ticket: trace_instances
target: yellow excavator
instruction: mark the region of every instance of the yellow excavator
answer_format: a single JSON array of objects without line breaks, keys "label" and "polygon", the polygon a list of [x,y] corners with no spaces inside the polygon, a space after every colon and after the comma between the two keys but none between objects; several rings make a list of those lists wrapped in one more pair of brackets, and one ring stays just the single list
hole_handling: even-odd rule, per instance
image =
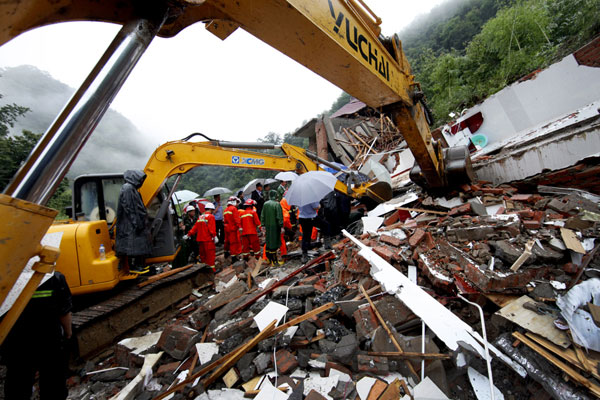
[{"label": "yellow excavator", "polygon": [[[174,233],[177,226],[176,216],[169,211],[172,196],[182,175],[193,168],[204,165],[221,166],[279,171],[291,171],[301,174],[308,171],[322,170],[322,165],[339,170],[338,166],[302,148],[288,144],[276,145],[265,143],[244,143],[216,141],[192,142],[192,138],[202,134],[193,134],[182,140],[165,143],[153,152],[144,170],[147,176],[139,191],[149,212],[153,250],[152,256],[145,261],[149,264],[174,261],[178,248]],[[136,275],[129,274],[126,268],[119,268],[119,260],[114,253],[110,230],[114,225],[120,188],[124,182],[122,174],[96,174],[80,176],[73,181],[73,202],[70,214],[74,219],[53,224],[47,233],[63,233],[56,269],[64,274],[71,290],[74,295],[85,294],[112,289],[122,280],[136,279]],[[335,189],[350,196],[361,199],[366,196],[379,203],[390,199],[392,195],[391,186],[386,182],[371,181],[353,171],[343,170],[340,175],[344,179],[337,181]],[[257,151],[278,149],[284,154],[278,155]],[[105,255],[101,256],[99,249],[102,244],[106,250]],[[168,185],[170,177],[174,181]]]},{"label": "yellow excavator", "polygon": [[[54,23],[83,20],[119,23],[122,28],[92,71],[42,138],[27,160],[0,197],[0,216],[4,222],[0,229],[0,258],[4,263],[0,277],[0,303],[4,300],[27,263],[33,256],[32,277],[0,324],[0,343],[47,272],[51,272],[58,257],[59,249],[41,243],[57,212],[44,207],[64,177],[72,163],[133,68],[155,36],[172,37],[191,24],[202,22],[208,31],[224,40],[237,29],[243,29],[302,64],[368,105],[390,116],[399,129],[415,157],[416,165],[410,176],[426,187],[437,189],[461,182],[471,176],[470,162],[466,148],[444,149],[432,138],[419,84],[414,79],[398,38],[383,38],[379,27],[381,21],[362,0],[104,0],[61,0],[57,1],[16,0],[0,3],[0,46],[26,30]],[[97,229],[91,222],[85,243],[60,244],[64,252],[70,251],[93,270],[97,265],[99,244],[108,239],[107,221],[97,221]],[[79,286],[104,285],[119,274],[114,269],[111,251],[105,263],[111,264],[104,278],[79,267]],[[222,156],[227,152],[223,143],[181,145],[172,155],[162,147],[166,166],[179,152],[204,150],[207,145]],[[146,201],[157,194],[160,183],[142,193]],[[62,241],[77,240],[77,233],[65,231]],[[183,170],[201,163],[188,160],[179,167]],[[292,164],[302,159],[292,155]],[[84,228],[74,223],[72,230]]]}]

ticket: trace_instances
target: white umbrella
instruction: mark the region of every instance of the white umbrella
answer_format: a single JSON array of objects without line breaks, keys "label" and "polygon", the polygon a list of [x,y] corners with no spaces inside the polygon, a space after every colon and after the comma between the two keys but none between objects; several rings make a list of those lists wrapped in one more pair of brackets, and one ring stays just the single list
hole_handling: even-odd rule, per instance
[{"label": "white umbrella", "polygon": [[229,189],[224,187],[214,187],[214,188],[207,190],[203,195],[204,197],[209,196],[219,195],[227,193],[231,193],[233,192]]},{"label": "white umbrella", "polygon": [[244,197],[248,196],[255,190],[257,182],[263,184],[264,180],[264,179],[259,178],[255,179],[254,179],[249,182],[241,189],[243,192]]},{"label": "white umbrella", "polygon": [[[255,190],[256,186],[257,183],[261,183],[264,187],[265,184],[270,184],[278,182],[278,181],[279,180],[270,178],[268,179],[260,178],[256,178],[247,183],[242,189],[244,197],[248,196]],[[265,198],[268,199],[268,193]]]},{"label": "white umbrella", "polygon": [[175,191],[172,196],[176,203],[181,203],[186,202],[195,198],[200,195],[192,191],[183,189],[185,190]]},{"label": "white umbrella", "polygon": [[295,173],[290,171],[283,171],[285,172],[280,172],[274,177],[276,180],[283,181],[294,181],[299,176]]},{"label": "white umbrella", "polygon": [[311,171],[301,175],[295,180],[292,183],[285,196],[286,199],[290,205],[303,206],[312,203],[318,202],[334,189],[337,180],[333,174],[325,171]]}]

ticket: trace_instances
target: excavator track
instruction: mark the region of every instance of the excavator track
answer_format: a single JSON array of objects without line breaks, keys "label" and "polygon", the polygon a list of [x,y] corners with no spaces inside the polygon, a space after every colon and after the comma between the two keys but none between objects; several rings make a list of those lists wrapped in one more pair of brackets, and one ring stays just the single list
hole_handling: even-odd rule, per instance
[{"label": "excavator track", "polygon": [[100,351],[113,343],[119,336],[186,297],[190,295],[194,288],[213,280],[213,274],[204,264],[196,264],[190,268],[147,285],[140,288],[137,284],[126,289],[108,299],[73,313],[73,320],[74,334],[76,338],[80,357],[88,357]]}]

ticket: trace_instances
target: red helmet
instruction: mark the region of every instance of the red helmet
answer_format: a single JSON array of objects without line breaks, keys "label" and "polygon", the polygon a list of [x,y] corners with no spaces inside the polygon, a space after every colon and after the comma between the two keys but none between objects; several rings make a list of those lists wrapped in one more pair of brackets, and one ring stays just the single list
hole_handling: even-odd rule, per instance
[{"label": "red helmet", "polygon": [[252,199],[247,199],[244,204],[244,205],[248,206],[252,206],[256,204],[256,201]]}]

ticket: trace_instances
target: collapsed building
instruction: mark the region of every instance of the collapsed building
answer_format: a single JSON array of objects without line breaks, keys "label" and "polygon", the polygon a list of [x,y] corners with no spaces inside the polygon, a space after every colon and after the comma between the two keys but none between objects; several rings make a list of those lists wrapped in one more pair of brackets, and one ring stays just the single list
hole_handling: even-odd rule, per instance
[{"label": "collapsed building", "polygon": [[[70,398],[96,398],[299,399],[354,399],[487,398],[600,398],[600,258],[598,250],[600,233],[599,92],[600,73],[597,52],[600,38],[559,63],[510,86],[433,133],[435,138],[449,145],[470,143],[477,180],[441,197],[428,194],[410,183],[408,175],[414,160],[400,134],[386,116],[354,99],[334,114],[313,119],[295,133],[309,139],[309,148],[323,158],[391,182],[396,197],[374,209],[333,245],[333,251],[317,251],[310,262],[302,266],[292,243],[286,264],[277,269],[253,260],[234,262],[219,256],[220,272],[207,278],[169,314],[137,329],[71,378]],[[544,112],[527,111],[516,104],[530,104],[547,98],[549,105],[537,104]],[[570,81],[550,88],[545,78],[556,80],[556,73],[566,74]],[[578,90],[578,96],[564,96],[564,91]]]}]

